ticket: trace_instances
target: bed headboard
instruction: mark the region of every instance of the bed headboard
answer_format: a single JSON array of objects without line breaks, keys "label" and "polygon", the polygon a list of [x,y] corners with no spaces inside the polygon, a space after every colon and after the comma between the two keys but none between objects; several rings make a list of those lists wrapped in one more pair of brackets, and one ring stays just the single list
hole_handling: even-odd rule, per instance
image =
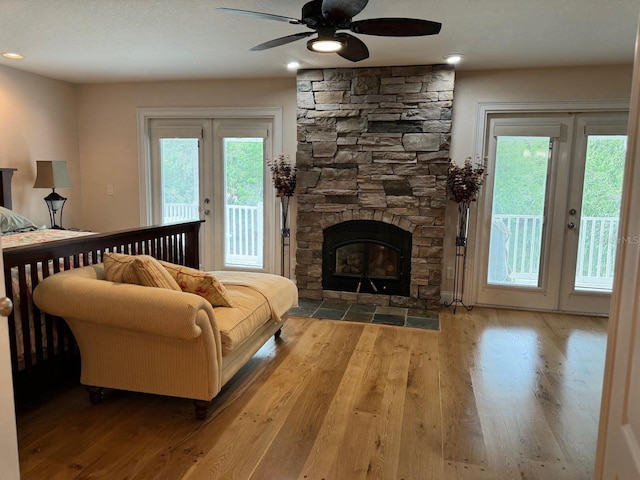
[{"label": "bed headboard", "polygon": [[18,169],[12,168],[0,168],[0,205],[6,208],[12,209],[12,197],[11,184],[13,173]]}]

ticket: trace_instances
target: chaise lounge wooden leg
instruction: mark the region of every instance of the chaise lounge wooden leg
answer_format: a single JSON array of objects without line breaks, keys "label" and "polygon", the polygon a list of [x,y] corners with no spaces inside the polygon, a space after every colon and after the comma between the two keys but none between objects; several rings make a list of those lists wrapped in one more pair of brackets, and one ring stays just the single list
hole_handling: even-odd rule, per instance
[{"label": "chaise lounge wooden leg", "polygon": [[202,420],[206,417],[208,409],[211,403],[210,401],[198,400],[194,400],[195,410],[195,415],[197,419]]},{"label": "chaise lounge wooden leg", "polygon": [[89,397],[92,404],[97,405],[101,403],[104,397],[104,390],[102,387],[88,386],[86,388],[89,394]]},{"label": "chaise lounge wooden leg", "polygon": [[281,327],[280,329],[277,330],[274,335],[274,338],[280,338],[282,331]]}]

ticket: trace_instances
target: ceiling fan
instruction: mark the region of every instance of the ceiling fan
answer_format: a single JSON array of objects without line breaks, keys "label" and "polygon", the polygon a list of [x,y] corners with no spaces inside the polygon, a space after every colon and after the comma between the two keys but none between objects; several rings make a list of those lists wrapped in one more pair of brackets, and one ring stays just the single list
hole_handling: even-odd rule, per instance
[{"label": "ceiling fan", "polygon": [[259,12],[228,8],[217,8],[223,12],[307,26],[312,31],[302,32],[271,40],[255,46],[250,50],[255,51],[266,50],[317,34],[316,38],[311,39],[306,43],[309,50],[317,52],[333,52],[350,61],[357,62],[369,57],[368,48],[359,38],[339,30],[349,30],[355,33],[370,35],[398,37],[434,35],[440,33],[441,23],[432,21],[410,18],[376,18],[352,21],[352,18],[361,12],[367,4],[369,0],[311,0],[303,6],[301,19],[287,17]]}]

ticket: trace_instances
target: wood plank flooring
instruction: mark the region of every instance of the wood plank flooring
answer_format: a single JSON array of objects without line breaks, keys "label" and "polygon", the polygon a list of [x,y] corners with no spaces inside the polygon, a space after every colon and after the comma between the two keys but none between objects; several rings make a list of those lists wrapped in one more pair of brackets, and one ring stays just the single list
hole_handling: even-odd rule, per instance
[{"label": "wood plank flooring", "polygon": [[441,311],[441,331],[292,317],[285,326],[280,340],[271,340],[221,392],[204,421],[195,420],[191,401],[187,400],[108,390],[103,405],[91,406],[83,387],[73,388],[17,415],[22,479],[117,479],[356,480],[360,479],[411,480],[587,479],[592,478],[606,338],[606,318],[478,308],[468,313]]}]

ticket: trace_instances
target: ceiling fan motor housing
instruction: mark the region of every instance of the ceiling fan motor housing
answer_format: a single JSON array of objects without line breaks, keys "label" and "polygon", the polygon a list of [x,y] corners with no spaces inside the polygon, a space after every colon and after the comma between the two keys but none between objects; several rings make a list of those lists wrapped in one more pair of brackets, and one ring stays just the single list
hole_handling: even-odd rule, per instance
[{"label": "ceiling fan motor housing", "polygon": [[312,0],[304,5],[302,8],[301,22],[310,28],[318,28],[324,24],[324,18],[322,14],[322,0]]}]

